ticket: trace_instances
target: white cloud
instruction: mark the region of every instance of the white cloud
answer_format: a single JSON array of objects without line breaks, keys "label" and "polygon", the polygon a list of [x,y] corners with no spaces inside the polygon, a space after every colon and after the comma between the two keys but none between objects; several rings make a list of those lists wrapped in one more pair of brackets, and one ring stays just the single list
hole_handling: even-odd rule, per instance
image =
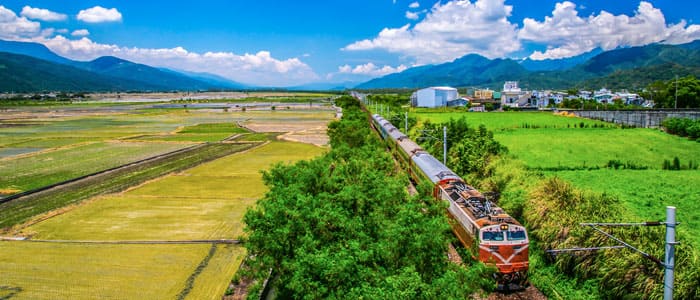
[{"label": "white cloud", "polygon": [[406,11],[405,16],[406,18],[411,20],[415,20],[419,19],[419,14],[414,12],[408,11]]},{"label": "white cloud", "polygon": [[239,82],[263,86],[291,86],[303,84],[315,81],[319,78],[312,68],[297,58],[280,59],[273,57],[269,51],[260,51],[254,54],[246,53],[241,55],[230,52],[211,52],[201,53],[191,52],[181,47],[152,49],[148,48],[126,47],[110,44],[97,43],[84,36],[89,34],[85,29],[76,30],[70,33],[74,36],[83,36],[79,39],[71,39],[55,33],[65,34],[69,31],[65,29],[42,28],[40,23],[31,21],[24,17],[19,17],[11,10],[0,5],[0,39],[41,43],[59,55],[72,59],[84,61],[94,59],[101,56],[114,56],[135,62],[157,67],[162,67],[197,72],[205,72],[219,75]]},{"label": "white cloud", "polygon": [[379,49],[400,54],[405,57],[413,58],[417,64],[434,63],[449,61],[469,53],[477,53],[491,58],[502,57],[509,53],[519,50],[521,46],[520,42],[517,38],[517,26],[511,23],[506,19],[511,15],[512,6],[504,4],[504,0],[478,0],[473,3],[468,0],[460,0],[443,3],[437,2],[423,20],[413,26],[409,24],[398,28],[384,28],[375,38],[358,41],[342,48],[347,51],[374,50]]},{"label": "white cloud", "polygon": [[49,22],[58,21],[63,21],[67,19],[67,15],[54,12],[47,9],[33,8],[29,6],[24,6],[20,14],[20,15],[30,19],[35,19]]},{"label": "white cloud", "polygon": [[1,5],[0,6],[0,38],[8,40],[16,40],[26,38],[34,37],[42,34],[41,26],[40,23],[28,20],[26,17],[18,17],[14,11],[8,9]]},{"label": "white cloud", "polygon": [[115,22],[121,21],[122,17],[121,13],[115,8],[107,9],[100,6],[96,6],[91,8],[80,11],[77,16],[78,20],[89,23]]},{"label": "white cloud", "polygon": [[79,29],[81,30],[76,30],[71,33],[72,36],[80,36],[80,37],[84,36],[88,36],[90,34],[88,30],[86,29]]},{"label": "white cloud", "polygon": [[530,18],[523,19],[523,28],[519,31],[518,36],[521,40],[530,41],[547,45],[547,51],[536,51],[529,57],[534,60],[564,58],[577,55],[599,47],[605,50],[610,50],[622,46],[639,46],[662,41],[675,44],[684,43],[700,38],[700,26],[696,25],[686,27],[685,20],[678,24],[667,26],[663,13],[649,2],[641,1],[634,16],[620,15],[615,15],[602,10],[598,15],[594,15],[584,18],[580,17],[574,3],[566,1],[556,4],[551,16],[547,16],[542,23]]},{"label": "white cloud", "polygon": [[365,75],[374,77],[381,76],[393,73],[401,72],[407,69],[407,66],[403,65],[403,64],[396,67],[385,65],[381,68],[370,62],[370,63],[359,65],[352,67],[348,64],[338,67],[338,73],[345,74]]},{"label": "white cloud", "polygon": [[153,49],[145,48],[133,48],[97,43],[86,37],[76,40],[72,40],[60,35],[53,38],[41,40],[45,45],[58,54],[76,60],[91,60],[101,56],[114,56],[135,62],[157,67],[163,67],[198,72],[205,72],[219,75],[240,82],[258,85],[279,86],[289,86],[311,82],[318,79],[317,74],[306,64],[297,58],[291,58],[283,60],[274,58],[269,51],[260,51],[254,54],[246,53],[241,55],[230,52],[210,52],[202,53],[190,52],[182,47]]},{"label": "white cloud", "polygon": [[416,1],[417,2],[414,2],[410,4],[409,3],[409,8],[415,9],[420,7],[420,3]]}]

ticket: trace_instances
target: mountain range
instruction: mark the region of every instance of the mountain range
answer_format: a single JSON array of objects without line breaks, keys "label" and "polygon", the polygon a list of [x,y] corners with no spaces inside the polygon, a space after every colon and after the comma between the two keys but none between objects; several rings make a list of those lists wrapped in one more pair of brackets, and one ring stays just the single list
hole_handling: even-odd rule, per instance
[{"label": "mountain range", "polygon": [[237,90],[251,88],[245,85],[215,75],[204,73],[187,73],[164,69],[136,63],[110,56],[100,57],[91,61],[75,61],[59,56],[41,44],[0,40],[0,79],[0,91],[5,92],[69,91],[163,91],[206,90]]},{"label": "mountain range", "polygon": [[[369,89],[404,88],[413,89],[431,86],[486,87],[499,90],[505,81],[518,81],[523,89],[563,89],[576,88],[595,89],[605,87],[613,89],[638,89],[658,80],[668,80],[678,76],[694,75],[700,78],[700,40],[689,43],[680,45],[654,44],[603,51],[599,49],[570,58],[550,60],[535,60],[491,59],[475,54],[469,54],[448,63],[420,66],[358,84],[353,82],[333,83],[315,83],[285,88],[291,90],[341,90],[350,88]],[[0,40],[0,92],[78,91],[82,92],[103,91],[192,91],[257,89],[213,74],[182,71],[153,67],[110,56],[100,57],[91,61],[76,61],[57,55],[42,44]]]},{"label": "mountain range", "polygon": [[593,89],[605,87],[616,89],[628,89],[641,88],[654,81],[671,79],[676,76],[694,75],[700,77],[700,39],[691,43],[679,45],[651,44],[646,46],[622,48],[606,51],[598,49],[572,58],[538,61],[528,59],[520,61],[509,59],[491,59],[475,54],[470,54],[447,63],[435,65],[428,65],[411,68],[399,73],[395,73],[360,84],[355,88],[364,89],[405,88],[413,89],[431,86],[486,87],[498,90],[502,87],[504,81],[519,81],[522,88],[529,89],[557,89],[580,88]]}]

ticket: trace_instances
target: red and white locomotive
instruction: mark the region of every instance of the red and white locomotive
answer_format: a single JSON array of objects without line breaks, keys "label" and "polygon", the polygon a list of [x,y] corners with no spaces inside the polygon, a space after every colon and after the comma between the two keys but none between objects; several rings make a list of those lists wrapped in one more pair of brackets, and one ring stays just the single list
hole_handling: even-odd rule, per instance
[{"label": "red and white locomotive", "polygon": [[494,203],[485,198],[479,191],[470,186],[461,178],[378,114],[373,114],[372,119],[372,125],[386,143],[400,163],[409,173],[412,179],[416,182],[430,181],[434,186],[433,194],[435,198],[445,201],[449,204],[448,213],[452,229],[464,247],[470,249],[474,254],[478,254],[478,259],[488,265],[494,266],[499,270],[496,274],[497,288],[503,290],[515,290],[523,288],[527,283],[529,238],[524,227]]}]

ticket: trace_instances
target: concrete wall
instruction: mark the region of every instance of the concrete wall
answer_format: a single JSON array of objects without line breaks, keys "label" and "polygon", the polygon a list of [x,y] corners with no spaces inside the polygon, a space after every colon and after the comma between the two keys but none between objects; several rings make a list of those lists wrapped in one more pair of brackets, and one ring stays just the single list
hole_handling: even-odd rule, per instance
[{"label": "concrete wall", "polygon": [[700,110],[642,110],[620,111],[581,110],[579,111],[569,111],[572,113],[580,117],[605,121],[619,124],[623,124],[637,127],[652,128],[656,128],[660,127],[662,121],[667,118],[681,118],[700,119]]}]

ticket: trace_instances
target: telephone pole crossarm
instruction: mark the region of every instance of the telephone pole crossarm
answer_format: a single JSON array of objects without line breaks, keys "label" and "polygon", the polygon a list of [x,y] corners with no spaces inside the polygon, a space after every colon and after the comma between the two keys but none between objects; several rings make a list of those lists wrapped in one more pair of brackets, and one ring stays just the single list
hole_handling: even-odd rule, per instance
[{"label": "telephone pole crossarm", "polygon": [[594,251],[601,250],[614,249],[618,249],[625,248],[625,246],[619,245],[615,246],[608,246],[594,247],[576,248],[558,249],[554,249],[546,250],[547,253],[555,255],[561,253],[571,252],[586,251]]},{"label": "telephone pole crossarm", "polygon": [[[659,266],[664,268],[664,300],[673,300],[675,259],[675,246],[679,244],[675,237],[676,227],[680,223],[676,221],[676,207],[670,206],[666,206],[666,222],[656,221],[636,223],[580,223],[580,225],[589,227],[620,244],[616,246],[610,246],[583,248],[560,249],[546,250],[546,252],[555,255],[559,253],[582,251],[590,251],[606,249],[628,248],[655,262]],[[665,251],[665,256],[663,262],[657,258],[627,243],[598,227],[621,227],[644,226],[662,226],[666,226]]]},{"label": "telephone pole crossarm", "polygon": [[646,221],[648,222],[632,223],[580,223],[581,226],[588,226],[609,227],[620,227],[641,226],[659,226],[667,224],[665,222],[655,221]]}]

